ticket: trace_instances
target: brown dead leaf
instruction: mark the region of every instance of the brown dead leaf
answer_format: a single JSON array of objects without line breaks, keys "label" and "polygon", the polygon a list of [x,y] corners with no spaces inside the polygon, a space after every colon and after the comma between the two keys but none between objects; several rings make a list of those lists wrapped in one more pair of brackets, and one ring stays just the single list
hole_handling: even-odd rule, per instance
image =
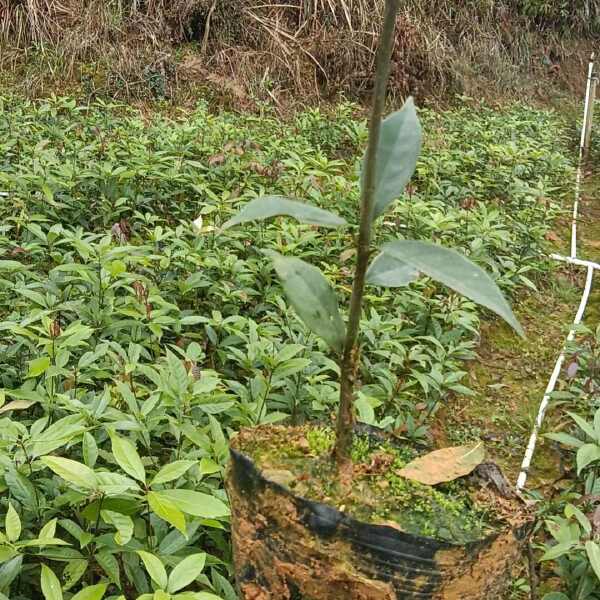
[{"label": "brown dead leaf", "polygon": [[452,481],[470,473],[485,459],[485,449],[482,441],[474,446],[462,446],[445,448],[431,452],[413,461],[400,470],[398,474],[403,477],[428,485],[436,485],[440,483]]},{"label": "brown dead leaf", "polygon": [[214,167],[222,165],[225,162],[226,158],[225,154],[221,153],[210,157],[208,161],[208,165],[211,167]]},{"label": "brown dead leaf", "polygon": [[546,240],[554,242],[556,242],[561,241],[559,237],[555,232],[550,230],[545,235]]},{"label": "brown dead leaf", "polygon": [[262,471],[263,477],[268,480],[278,484],[282,486],[287,487],[296,479],[295,475],[291,472],[287,470],[277,469],[266,469]]},{"label": "brown dead leaf", "polygon": [[351,248],[344,251],[340,254],[340,262],[345,262],[351,258],[356,254],[356,250],[355,248]]},{"label": "brown dead leaf", "polygon": [[14,410],[24,410],[36,403],[34,401],[20,400],[15,400],[1,407],[0,408],[0,413],[8,412]]}]

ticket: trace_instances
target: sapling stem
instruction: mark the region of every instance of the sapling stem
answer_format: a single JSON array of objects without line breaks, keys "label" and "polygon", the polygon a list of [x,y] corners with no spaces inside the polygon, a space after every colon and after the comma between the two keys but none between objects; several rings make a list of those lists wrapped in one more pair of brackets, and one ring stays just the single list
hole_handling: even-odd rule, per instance
[{"label": "sapling stem", "polygon": [[379,144],[382,117],[384,113],[391,58],[394,41],[395,22],[400,0],[386,0],[383,28],[377,55],[377,64],[369,131],[368,147],[364,167],[361,191],[360,208],[360,221],[357,245],[357,255],[346,336],[340,367],[340,398],[334,454],[339,466],[349,463],[355,418],[354,413],[354,399],[355,377],[358,361],[357,341],[362,309],[366,273],[371,253],[371,234],[375,187],[376,183],[377,151]]}]

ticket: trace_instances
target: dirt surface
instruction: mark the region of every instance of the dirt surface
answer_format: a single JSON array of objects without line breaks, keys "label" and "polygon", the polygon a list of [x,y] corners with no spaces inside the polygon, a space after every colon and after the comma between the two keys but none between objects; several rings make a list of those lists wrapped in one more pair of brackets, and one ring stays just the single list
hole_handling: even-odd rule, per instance
[{"label": "dirt surface", "polygon": [[[468,385],[477,393],[474,397],[458,397],[438,415],[435,430],[438,445],[464,443],[479,438],[485,440],[488,455],[499,464],[510,481],[515,482],[530,434],[551,373],[578,308],[586,276],[586,268],[561,265],[548,278],[547,284],[536,294],[531,294],[515,302],[518,316],[526,329],[527,340],[520,340],[506,327],[498,322],[484,324],[479,352],[480,359],[471,366]],[[580,238],[578,256],[589,260],[600,261],[600,175],[595,175],[587,168],[580,208],[579,234]],[[528,484],[529,489],[544,488],[562,476],[561,456],[555,445],[540,436],[529,475]],[[600,272],[596,277],[584,321],[587,326],[596,328],[600,317]],[[556,253],[569,254],[570,234],[570,217],[557,224]],[[541,434],[551,430],[560,415],[550,406]],[[567,201],[564,208],[571,210]]]}]

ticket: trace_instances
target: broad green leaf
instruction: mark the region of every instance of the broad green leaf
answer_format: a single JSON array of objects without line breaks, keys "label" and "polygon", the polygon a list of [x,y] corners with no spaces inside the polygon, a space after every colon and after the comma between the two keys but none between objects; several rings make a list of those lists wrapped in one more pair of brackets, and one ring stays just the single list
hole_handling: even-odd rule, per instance
[{"label": "broad green leaf", "polygon": [[542,599],[543,600],[570,600],[568,596],[566,594],[559,592],[551,592],[549,593],[544,595]]},{"label": "broad green leaf", "polygon": [[218,518],[228,516],[230,512],[227,506],[219,499],[204,493],[183,489],[169,489],[151,493],[157,495],[162,499],[170,500],[178,509],[187,514],[203,518]]},{"label": "broad green leaf", "polygon": [[172,594],[187,586],[195,580],[203,571],[206,560],[206,553],[199,553],[188,556],[178,563],[169,576],[167,591]]},{"label": "broad green leaf", "polygon": [[45,456],[40,459],[43,463],[58,475],[64,479],[84,489],[95,489],[97,486],[97,480],[94,471],[85,465],[73,460],[60,457],[50,456]]},{"label": "broad green leaf", "polygon": [[524,332],[499,288],[493,280],[484,270],[461,254],[454,250],[445,248],[436,244],[426,242],[409,240],[400,240],[385,244],[382,249],[384,254],[412,266],[437,281],[464,295],[473,301],[493,311],[507,321],[520,335],[524,336]]},{"label": "broad green leaf", "polygon": [[152,595],[152,600],[169,600],[171,599],[171,595],[163,590],[155,590],[153,597]]},{"label": "broad green leaf", "polygon": [[60,582],[58,578],[50,568],[46,565],[42,563],[41,570],[41,587],[45,600],[63,600],[63,596]]},{"label": "broad green leaf", "polygon": [[29,362],[29,367],[27,375],[27,378],[31,378],[36,377],[44,373],[50,366],[50,357],[46,356],[42,356]]},{"label": "broad green leaf", "polygon": [[153,479],[149,485],[162,484],[178,479],[180,477],[196,463],[195,461],[185,460],[179,460],[163,466]]},{"label": "broad green leaf", "polygon": [[569,412],[567,410],[567,413],[576,423],[579,428],[591,439],[595,441],[600,441],[597,437],[594,427],[584,419],[580,416],[575,413]]},{"label": "broad green leaf", "polygon": [[6,483],[12,495],[30,510],[36,510],[38,505],[35,486],[29,481],[29,479],[16,470],[13,465],[10,465],[4,475]]},{"label": "broad green leaf", "polygon": [[55,537],[57,521],[57,519],[53,518],[42,527],[39,534],[39,539],[50,539]]},{"label": "broad green leaf", "polygon": [[132,520],[129,516],[116,512],[108,510],[101,510],[101,518],[108,524],[112,525],[117,529],[117,533],[115,535],[115,542],[120,545],[125,545],[130,541],[133,535],[134,528],[134,524]]},{"label": "broad green leaf", "polygon": [[222,226],[223,230],[242,223],[259,220],[263,220],[277,216],[290,216],[303,223],[327,227],[339,227],[347,224],[344,219],[335,214],[317,207],[281,196],[264,196],[252,200],[245,205],[241,211]]},{"label": "broad green leaf", "polygon": [[[380,138],[377,150],[377,163],[373,212],[373,220],[381,215],[390,203],[402,194],[406,185],[413,175],[421,148],[422,138],[421,126],[416,111],[413,99],[409,98],[401,110],[390,115],[382,122]],[[366,160],[366,154],[363,163],[363,170]]]},{"label": "broad green leaf", "polygon": [[96,585],[88,586],[84,588],[72,597],[71,600],[100,600],[103,598],[107,588],[107,584],[98,584]]},{"label": "broad green leaf", "polygon": [[136,552],[142,560],[147,571],[151,578],[161,589],[166,590],[168,584],[168,580],[165,568],[160,559],[155,555],[145,551],[140,550]]},{"label": "broad green leaf", "polygon": [[96,560],[100,566],[108,576],[110,581],[119,587],[121,587],[120,578],[120,569],[119,564],[114,555],[107,550],[102,550],[95,555]]},{"label": "broad green leaf", "polygon": [[63,578],[65,582],[64,589],[66,591],[72,588],[83,576],[86,572],[88,567],[88,560],[76,559],[74,560],[70,560],[63,571]]},{"label": "broad green leaf", "polygon": [[18,514],[10,502],[9,502],[8,506],[8,510],[5,519],[5,528],[7,537],[10,542],[14,542],[18,540],[20,536],[21,532],[21,522],[20,518]]},{"label": "broad green leaf", "polygon": [[577,474],[579,475],[583,469],[593,462],[600,460],[600,446],[590,443],[582,446],[577,452],[576,458],[577,468]]},{"label": "broad green leaf", "polygon": [[85,417],[81,415],[75,414],[63,418],[55,422],[44,431],[32,440],[29,451],[30,456],[36,457],[48,454],[58,448],[64,446],[75,437],[81,434],[85,431]]},{"label": "broad green leaf", "polygon": [[111,432],[112,451],[116,461],[119,465],[127,474],[145,484],[145,470],[142,461],[133,443],[114,432]]},{"label": "broad green leaf", "polygon": [[595,542],[591,541],[587,541],[585,545],[586,552],[591,565],[596,576],[600,581],[600,546]]},{"label": "broad green leaf", "polygon": [[148,502],[153,512],[162,519],[171,524],[183,534],[186,535],[186,524],[185,517],[183,513],[172,500],[163,496],[164,491],[157,491],[159,492],[150,491],[147,496]]},{"label": "broad green leaf", "polygon": [[85,464],[89,467],[93,468],[96,462],[98,455],[98,449],[94,436],[89,432],[85,432],[83,437],[82,446],[82,451]]},{"label": "broad green leaf", "polygon": [[372,262],[367,271],[366,280],[368,284],[384,287],[403,287],[414,281],[420,273],[413,267],[389,256],[384,253],[379,253]]},{"label": "broad green leaf", "polygon": [[566,446],[575,448],[579,448],[584,445],[585,442],[565,433],[560,432],[558,433],[553,433],[545,434],[544,437],[560,443]]},{"label": "broad green leaf", "polygon": [[577,545],[577,541],[570,541],[557,544],[548,549],[540,559],[540,561],[553,560],[560,557],[569,552]]},{"label": "broad green leaf", "polygon": [[23,557],[22,555],[18,555],[0,566],[0,590],[6,590],[21,571]]},{"label": "broad green leaf", "polygon": [[273,251],[264,252],[272,259],[274,267],[282,283],[285,293],[296,312],[308,328],[323,339],[330,347],[339,352],[343,349],[345,334],[345,326],[340,314],[336,295],[330,284],[318,268],[296,258],[285,257]]},{"label": "broad green leaf", "polygon": [[588,535],[592,532],[592,527],[590,521],[580,509],[571,504],[567,504],[565,508],[565,516],[569,519],[574,517],[579,523],[586,534]]}]

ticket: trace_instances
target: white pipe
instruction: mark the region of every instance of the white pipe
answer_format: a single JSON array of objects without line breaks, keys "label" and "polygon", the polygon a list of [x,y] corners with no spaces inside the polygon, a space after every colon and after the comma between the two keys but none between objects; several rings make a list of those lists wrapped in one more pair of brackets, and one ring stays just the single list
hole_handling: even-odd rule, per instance
[{"label": "white pipe", "polygon": [[575,258],[577,254],[577,226],[579,202],[581,191],[582,169],[582,157],[580,154],[579,164],[577,170],[575,189],[575,198],[573,208],[571,236],[571,258]]},{"label": "white pipe", "polygon": [[535,449],[539,432],[553,392],[561,372],[565,358],[567,345],[574,339],[576,328],[581,323],[589,298],[592,287],[594,268],[592,265],[588,265],[586,283],[579,307],[573,324],[568,335],[565,345],[556,363],[541,403],[536,421],[532,432],[529,441],[521,467],[520,473],[516,484],[517,490],[523,489],[527,480],[528,473]]},{"label": "white pipe", "polygon": [[566,257],[561,255],[555,254],[551,254],[550,257],[556,260],[561,261],[580,266],[591,267],[594,269],[600,270],[600,263],[570,257]]},{"label": "white pipe", "polygon": [[579,154],[575,190],[575,197],[573,211],[571,233],[571,258],[575,258],[577,254],[577,228],[579,201],[581,192],[582,168],[586,132],[588,124],[589,108],[591,97],[592,82],[594,74],[594,64],[595,54],[592,52],[588,68],[588,75],[584,108],[584,114],[580,142]]}]

